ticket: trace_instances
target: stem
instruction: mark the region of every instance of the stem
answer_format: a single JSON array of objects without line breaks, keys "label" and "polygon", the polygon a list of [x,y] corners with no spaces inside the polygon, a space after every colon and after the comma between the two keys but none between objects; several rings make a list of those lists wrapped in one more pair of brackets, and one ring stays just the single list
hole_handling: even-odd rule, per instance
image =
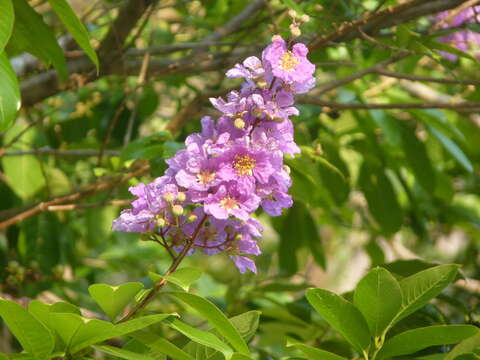
[{"label": "stem", "polygon": [[192,236],[186,245],[182,250],[174,259],[168,270],[167,270],[162,278],[158,281],[147,295],[134,307],[123,317],[116,324],[124,322],[128,320],[134,316],[138,311],[146,307],[146,305],[150,303],[167,282],[167,279],[164,277],[169,275],[175,271],[193,246],[196,238],[208,215],[204,215],[204,216],[197,226]]}]

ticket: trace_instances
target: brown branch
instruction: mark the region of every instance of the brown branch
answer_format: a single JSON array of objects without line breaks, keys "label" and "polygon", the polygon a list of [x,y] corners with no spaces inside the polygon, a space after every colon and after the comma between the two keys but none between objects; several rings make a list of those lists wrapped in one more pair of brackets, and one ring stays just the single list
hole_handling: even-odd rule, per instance
[{"label": "brown branch", "polygon": [[409,74],[394,72],[382,69],[378,69],[374,71],[376,74],[394,78],[411,80],[413,81],[430,82],[448,84],[473,85],[480,85],[480,80],[476,80],[472,79],[469,80],[465,79],[453,79],[435,78],[424,76]]},{"label": "brown branch", "polygon": [[330,91],[334,89],[358,79],[368,74],[374,73],[379,70],[391,64],[401,60],[405,58],[412,53],[405,51],[394,56],[389,59],[385,60],[370,67],[338,80],[320,86],[312,92],[312,95],[318,96]]},{"label": "brown branch", "polygon": [[464,2],[464,0],[435,0],[431,1],[417,0],[412,0],[399,5],[387,7],[386,9],[371,13],[367,13],[360,19],[349,22],[344,22],[333,32],[329,34],[317,37],[310,43],[309,48],[313,50],[324,47],[331,41],[341,42],[348,41],[361,36],[359,29],[362,28],[365,33],[374,34],[382,29],[390,27],[427,15],[431,15],[444,10],[448,10],[456,7]]},{"label": "brown branch", "polygon": [[[14,156],[37,155],[49,155],[65,157],[78,157],[99,156],[99,150],[91,149],[84,149],[66,150],[46,148],[38,148],[30,150],[23,151],[19,151],[1,152],[5,149],[0,149],[0,156]],[[107,150],[103,152],[105,156],[119,156],[121,152],[112,150]]]},{"label": "brown branch", "polygon": [[3,221],[0,222],[0,230],[39,214],[48,210],[49,207],[69,203],[75,203],[104,191],[109,190],[127,182],[133,178],[147,174],[149,170],[149,163],[146,161],[137,161],[127,172],[105,178],[100,179],[94,183],[86,186],[74,192],[64,195],[52,198],[30,206],[20,209],[12,209],[0,212],[0,217]]},{"label": "brown branch", "polygon": [[196,238],[200,230],[207,219],[207,215],[204,216],[197,226],[194,232],[188,242],[183,248],[181,252],[176,256],[171,265],[164,275],[160,281],[156,283],[149,293],[132,309],[123,317],[116,323],[121,323],[126,321],[133,317],[138,311],[142,309],[151,302],[168,280],[164,277],[169,275],[175,271],[193,246],[194,246]]},{"label": "brown branch", "polygon": [[70,211],[82,209],[95,208],[109,206],[126,206],[130,204],[132,200],[111,200],[113,201],[100,202],[96,203],[78,204],[53,205],[47,206],[47,211],[53,212],[58,211]]},{"label": "brown branch", "polygon": [[480,110],[480,102],[460,102],[452,103],[436,102],[414,103],[404,103],[378,104],[342,103],[327,101],[323,101],[314,96],[304,95],[297,98],[298,103],[303,104],[313,105],[327,107],[333,110],[350,110],[373,109],[450,109],[458,111],[470,111],[475,112]]}]

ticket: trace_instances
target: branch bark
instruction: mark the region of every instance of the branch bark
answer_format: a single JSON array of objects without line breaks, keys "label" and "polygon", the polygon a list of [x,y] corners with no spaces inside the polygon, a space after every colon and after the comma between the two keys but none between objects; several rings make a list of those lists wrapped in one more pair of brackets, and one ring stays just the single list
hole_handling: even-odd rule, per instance
[{"label": "branch bark", "polygon": [[147,174],[150,168],[148,161],[137,161],[128,172],[106,178],[100,179],[94,183],[81,188],[74,192],[64,195],[46,200],[36,204],[31,205],[21,209],[12,209],[0,212],[0,231],[12,225],[25,220],[48,210],[51,206],[76,203],[84,199],[113,188],[125,183],[131,179],[137,177]]}]

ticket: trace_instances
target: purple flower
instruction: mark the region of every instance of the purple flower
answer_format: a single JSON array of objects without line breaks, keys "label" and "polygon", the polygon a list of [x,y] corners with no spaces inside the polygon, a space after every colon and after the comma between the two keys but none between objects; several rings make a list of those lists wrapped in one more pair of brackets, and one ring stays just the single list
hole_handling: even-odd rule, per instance
[{"label": "purple flower", "polygon": [[256,274],[257,272],[256,266],[254,261],[251,259],[245,256],[244,256],[233,255],[229,257],[232,259],[239,270],[239,272],[243,274],[244,273],[249,270]]},{"label": "purple flower", "polygon": [[[445,29],[464,26],[465,25],[477,23],[480,19],[480,6],[476,6],[465,9],[450,19],[446,19],[450,16],[450,11],[444,11],[437,14],[434,18],[436,22],[440,22],[440,28]],[[480,45],[480,34],[470,30],[464,29],[460,29],[453,33],[439,37],[439,41],[446,43],[454,47],[463,52],[467,52],[473,48],[478,48]],[[457,59],[457,55],[452,54],[444,51],[439,52],[449,60],[454,61]]]},{"label": "purple flower", "polygon": [[172,251],[182,251],[187,245],[191,246],[188,256],[198,249],[209,255],[223,252],[231,258],[242,274],[248,270],[256,273],[257,269],[251,257],[261,253],[257,240],[261,237],[262,227],[253,215],[260,205],[271,216],[279,216],[283,209],[291,207],[293,202],[288,192],[291,182],[288,170],[283,161],[284,154],[292,155],[301,151],[294,141],[293,126],[290,117],[300,113],[294,106],[294,95],[308,91],[315,83],[313,76],[315,68],[306,58],[308,51],[304,44],[296,44],[290,49],[278,35],[264,51],[261,60],[256,57],[250,57],[227,72],[228,77],[245,79],[240,92],[233,91],[228,94],[225,100],[221,98],[210,99],[213,106],[222,113],[216,121],[207,116],[201,119],[202,132],[189,135],[185,141],[185,148],[166,161],[168,167],[164,176],[158,178],[148,185],[143,183],[129,189],[136,198],[129,209],[123,210],[120,215],[113,223],[113,229],[119,231],[148,233],[148,237],[161,243]]},{"label": "purple flower", "polygon": [[310,81],[315,70],[315,66],[307,60],[308,48],[303,44],[299,43],[294,45],[291,50],[288,49],[285,41],[279,36],[277,35],[272,38],[273,43],[265,49],[262,54],[263,63],[268,63],[274,76],[279,78],[288,83],[304,83]]},{"label": "purple flower", "polygon": [[256,194],[252,193],[248,194],[238,189],[236,182],[230,182],[225,185],[221,185],[215,194],[210,194],[207,198],[204,203],[205,212],[218,219],[228,219],[230,215],[242,220],[246,221],[249,219],[249,215],[255,211],[259,207],[260,199]]},{"label": "purple flower", "polygon": [[275,171],[273,165],[275,161],[274,154],[268,152],[261,148],[256,148],[250,147],[245,143],[239,143],[235,145],[219,159],[222,163],[219,173],[219,177],[225,181],[236,181],[239,188],[245,191],[254,191],[256,182],[261,183],[267,183],[269,178]]}]

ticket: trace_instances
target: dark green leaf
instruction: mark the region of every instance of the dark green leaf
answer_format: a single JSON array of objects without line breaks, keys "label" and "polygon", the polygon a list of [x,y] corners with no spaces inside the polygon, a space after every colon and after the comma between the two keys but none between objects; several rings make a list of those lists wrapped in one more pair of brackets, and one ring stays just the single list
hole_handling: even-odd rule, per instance
[{"label": "dark green leaf", "polygon": [[[0,91],[0,132],[5,131],[14,121],[21,104],[20,99],[20,92],[17,79],[8,58],[5,53],[0,52],[0,84],[1,82]],[[0,13],[2,10],[0,7]]]},{"label": "dark green leaf", "polygon": [[0,14],[2,14],[0,17],[0,54],[3,52],[4,48],[8,41],[11,35],[14,23],[14,12],[12,2],[12,0],[0,0]]},{"label": "dark green leaf", "polygon": [[199,314],[210,322],[222,336],[226,338],[235,349],[240,353],[249,355],[250,352],[244,340],[238,331],[224,314],[211,302],[197,295],[188,293],[172,292],[168,294],[171,294],[189,306],[196,310]]},{"label": "dark green leaf", "polygon": [[468,172],[473,173],[473,166],[471,162],[461,149],[456,143],[433,126],[428,126],[429,131],[433,134],[448,152],[457,160],[459,164],[463,166]]},{"label": "dark green leaf", "polygon": [[38,13],[30,6],[26,0],[15,0],[13,3],[15,11],[15,21],[14,28],[11,39],[12,46],[14,46],[16,50],[28,52],[42,60],[48,65],[53,64],[59,74],[61,79],[65,80],[69,77],[63,51],[58,44],[53,32]]},{"label": "dark green leaf", "polygon": [[355,290],[354,297],[354,304],[361,312],[367,321],[372,336],[378,337],[382,335],[401,308],[402,302],[402,294],[399,283],[388,271],[383,268],[375,268],[368,273],[358,284]]},{"label": "dark green leaf", "polygon": [[397,321],[409,315],[427,304],[430,300],[436,296],[449,284],[455,279],[458,269],[458,265],[440,265],[419,272],[400,281],[400,288],[401,286],[403,296],[402,307],[398,315],[395,320]]},{"label": "dark green leaf", "polygon": [[446,345],[455,344],[478,333],[478,329],[476,327],[468,325],[438,325],[414,329],[401,333],[388,340],[384,345],[378,355],[378,359],[389,358],[402,355],[412,354],[431,346],[440,345]]},{"label": "dark green leaf", "polygon": [[433,193],[435,189],[435,171],[432,165],[432,162],[429,158],[424,144],[418,139],[413,131],[406,126],[402,126],[402,137],[403,149],[408,162],[414,173],[417,181],[423,188],[427,192]]},{"label": "dark green leaf", "polygon": [[100,345],[98,346],[94,346],[95,349],[99,351],[116,357],[121,359],[132,360],[156,360],[155,358],[142,353],[137,353],[127,350],[107,345]]},{"label": "dark green leaf", "polygon": [[64,25],[79,45],[96,66],[98,71],[99,67],[99,61],[96,54],[89,41],[89,35],[86,29],[74,12],[66,0],[48,0],[51,6]]},{"label": "dark green leaf", "polygon": [[366,321],[358,309],[345,299],[329,291],[322,289],[309,289],[306,295],[309,302],[322,317],[361,353],[367,349],[370,343],[369,329]]},{"label": "dark green leaf", "polygon": [[0,315],[10,330],[22,346],[25,351],[39,360],[47,359],[54,349],[54,338],[48,329],[37,319],[21,306],[13,302],[2,299],[0,299]]},{"label": "dark green leaf", "polygon": [[220,339],[210,332],[205,331],[194,328],[176,319],[169,321],[169,326],[180,332],[195,342],[200,344],[211,348],[221,352],[227,359],[230,358],[233,353],[232,349],[226,344],[221,341]]},{"label": "dark green leaf", "polygon": [[364,193],[368,203],[369,210],[372,215],[379,224],[384,233],[389,235],[398,231],[403,221],[403,215],[392,185],[390,181],[381,168],[369,165],[367,162],[364,162],[361,168],[359,178],[359,186]]}]

